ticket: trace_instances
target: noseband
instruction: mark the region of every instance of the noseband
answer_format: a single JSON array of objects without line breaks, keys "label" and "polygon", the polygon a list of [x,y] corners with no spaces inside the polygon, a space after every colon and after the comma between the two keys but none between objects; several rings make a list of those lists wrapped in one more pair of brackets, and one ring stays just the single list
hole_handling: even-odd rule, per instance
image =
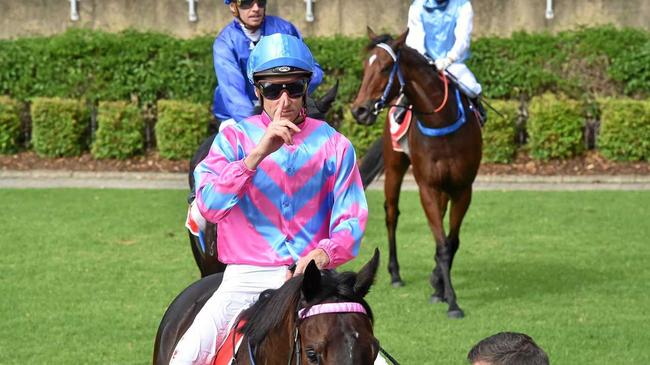
[{"label": "noseband", "polygon": [[[299,326],[302,320],[314,316],[322,314],[345,313],[361,313],[367,316],[367,311],[360,303],[354,302],[343,302],[339,303],[329,303],[319,304],[298,310],[298,318],[295,325],[293,333],[293,346],[289,356],[288,365],[291,365],[294,355],[296,359],[296,365],[301,365],[301,348]],[[250,361],[252,365],[256,364],[253,353],[255,351],[249,341],[249,353]],[[397,361],[382,348],[380,347],[380,351],[395,365],[400,365]]]}]

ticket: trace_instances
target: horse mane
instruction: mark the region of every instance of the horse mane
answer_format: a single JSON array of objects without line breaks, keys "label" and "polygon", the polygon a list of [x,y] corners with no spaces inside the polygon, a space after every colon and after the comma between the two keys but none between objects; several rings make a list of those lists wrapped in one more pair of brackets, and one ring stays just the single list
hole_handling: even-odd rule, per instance
[{"label": "horse mane", "polygon": [[270,289],[261,293],[257,302],[243,312],[240,318],[246,322],[242,329],[242,333],[247,337],[252,345],[257,346],[263,341],[272,330],[288,320],[296,319],[298,308],[307,308],[325,301],[332,302],[358,302],[364,307],[372,323],[373,320],[372,312],[366,301],[354,292],[357,274],[353,272],[338,273],[332,270],[321,270],[321,278],[320,289],[315,297],[306,302],[302,294],[303,275],[297,276],[289,280],[281,287],[274,290]]}]

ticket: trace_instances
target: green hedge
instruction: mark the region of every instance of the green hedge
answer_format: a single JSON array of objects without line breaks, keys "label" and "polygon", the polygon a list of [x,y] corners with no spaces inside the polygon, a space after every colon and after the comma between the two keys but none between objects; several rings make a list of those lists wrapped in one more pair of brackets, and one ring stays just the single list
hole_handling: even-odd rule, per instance
[{"label": "green hedge", "polygon": [[344,116],[344,118],[339,129],[341,133],[351,140],[357,155],[359,157],[363,156],[374,141],[382,136],[384,127],[386,120],[386,110],[382,111],[377,117],[376,122],[370,126],[359,125],[351,114],[349,110],[347,110]]},{"label": "green hedge", "polygon": [[207,127],[210,113],[207,105],[182,101],[166,100],[160,100],[157,105],[158,115],[158,119],[155,129],[157,140],[158,149],[161,156],[170,159],[187,159],[191,157],[207,134]]},{"label": "green hedge", "polygon": [[576,101],[550,94],[545,94],[532,99],[529,108],[529,118],[527,124],[527,129],[529,136],[529,144],[531,156],[536,159],[544,160],[569,158],[579,155],[584,149],[583,137],[584,121],[580,106]]},{"label": "green hedge", "polygon": [[483,130],[483,162],[498,163],[511,163],[514,158],[517,146],[515,138],[516,136],[516,126],[519,115],[519,107],[520,103],[517,101],[496,100],[490,103],[505,117],[498,116],[493,110],[488,109],[488,121]]},{"label": "green hedge", "polygon": [[[133,97],[144,103],[154,103],[159,99],[180,99],[210,104],[216,80],[213,69],[211,48],[214,36],[210,35],[184,40],[161,34],[130,31],[115,33],[78,29],[72,29],[60,35],[0,41],[0,93],[22,100],[38,96],[80,98],[91,100],[129,100]],[[650,63],[650,32],[636,29],[617,29],[612,25],[551,34],[514,33],[510,38],[488,37],[474,39],[468,65],[485,86],[486,95],[495,98],[511,98],[523,93],[532,96],[551,90],[561,90],[577,99],[583,93],[609,85],[609,94],[634,94],[646,97],[650,92],[650,71],[646,65]],[[339,98],[336,105],[337,117],[343,119],[343,106],[350,104],[359,84],[367,39],[336,36],[305,39],[325,71],[326,79],[322,92],[337,79],[341,81]]]},{"label": "green hedge", "polygon": [[42,156],[52,157],[73,156],[80,155],[85,148],[85,135],[90,126],[89,111],[82,101],[57,98],[35,98],[32,102],[31,106],[32,128],[32,141],[35,151]]},{"label": "green hedge", "polygon": [[98,127],[91,150],[93,157],[100,159],[110,158],[125,159],[140,153],[144,150],[144,119],[140,110],[136,105],[120,101],[121,102],[103,102],[99,104],[97,119],[98,123]]},{"label": "green hedge", "polygon": [[19,111],[19,105],[16,101],[4,96],[0,96],[0,154],[8,154],[16,152],[18,148],[21,129],[21,123]]},{"label": "green hedge", "polygon": [[602,155],[611,160],[624,161],[650,160],[650,100],[640,101],[625,99],[600,99],[599,103],[601,108],[601,117],[600,132],[597,141],[597,145]]}]

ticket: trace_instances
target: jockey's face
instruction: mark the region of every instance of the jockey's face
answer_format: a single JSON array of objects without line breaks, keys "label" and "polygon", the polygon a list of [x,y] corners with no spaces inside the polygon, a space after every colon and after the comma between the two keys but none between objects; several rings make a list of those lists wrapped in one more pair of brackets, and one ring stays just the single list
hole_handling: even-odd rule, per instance
[{"label": "jockey's face", "polygon": [[261,25],[264,19],[265,15],[265,2],[261,6],[259,1],[253,1],[252,4],[242,7],[237,5],[236,2],[230,2],[230,9],[234,16],[239,16],[239,18],[246,28],[253,31],[258,29]]},{"label": "jockey's face", "polygon": [[[258,98],[261,98],[264,110],[272,119],[277,111],[277,109],[283,105],[281,112],[281,117],[297,123],[302,121],[297,120],[300,115],[303,105],[304,94],[296,97],[291,97],[286,89],[281,91],[280,96],[276,99],[270,99],[263,96],[258,85],[255,90]],[[299,82],[305,78],[301,76],[295,75],[293,76],[266,77],[258,81],[260,83],[284,84],[287,85],[297,82]]]}]

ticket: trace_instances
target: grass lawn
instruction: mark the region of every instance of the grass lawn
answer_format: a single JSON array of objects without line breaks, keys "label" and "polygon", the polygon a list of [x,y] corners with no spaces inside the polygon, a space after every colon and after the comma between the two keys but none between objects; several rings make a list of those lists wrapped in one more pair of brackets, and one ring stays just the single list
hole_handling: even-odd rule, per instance
[{"label": "grass lawn", "polygon": [[[403,364],[465,364],[466,353],[476,341],[504,329],[529,333],[549,354],[553,364],[649,364],[650,360],[650,192],[477,192],[461,234],[461,246],[452,272],[459,301],[467,316],[461,320],[446,319],[446,306],[427,304],[431,290],[427,280],[433,265],[434,245],[415,192],[403,192],[398,240],[402,274],[406,287],[391,289],[386,268],[387,253],[381,192],[369,192],[370,219],[360,258],[345,267],[357,270],[378,246],[383,253],[379,278],[368,298],[376,317],[375,331],[383,346]],[[156,327],[166,307],[177,293],[198,277],[183,225],[185,214],[185,191],[158,191],[57,189],[53,190],[0,190],[0,229],[0,364],[146,364],[150,362]]]}]

